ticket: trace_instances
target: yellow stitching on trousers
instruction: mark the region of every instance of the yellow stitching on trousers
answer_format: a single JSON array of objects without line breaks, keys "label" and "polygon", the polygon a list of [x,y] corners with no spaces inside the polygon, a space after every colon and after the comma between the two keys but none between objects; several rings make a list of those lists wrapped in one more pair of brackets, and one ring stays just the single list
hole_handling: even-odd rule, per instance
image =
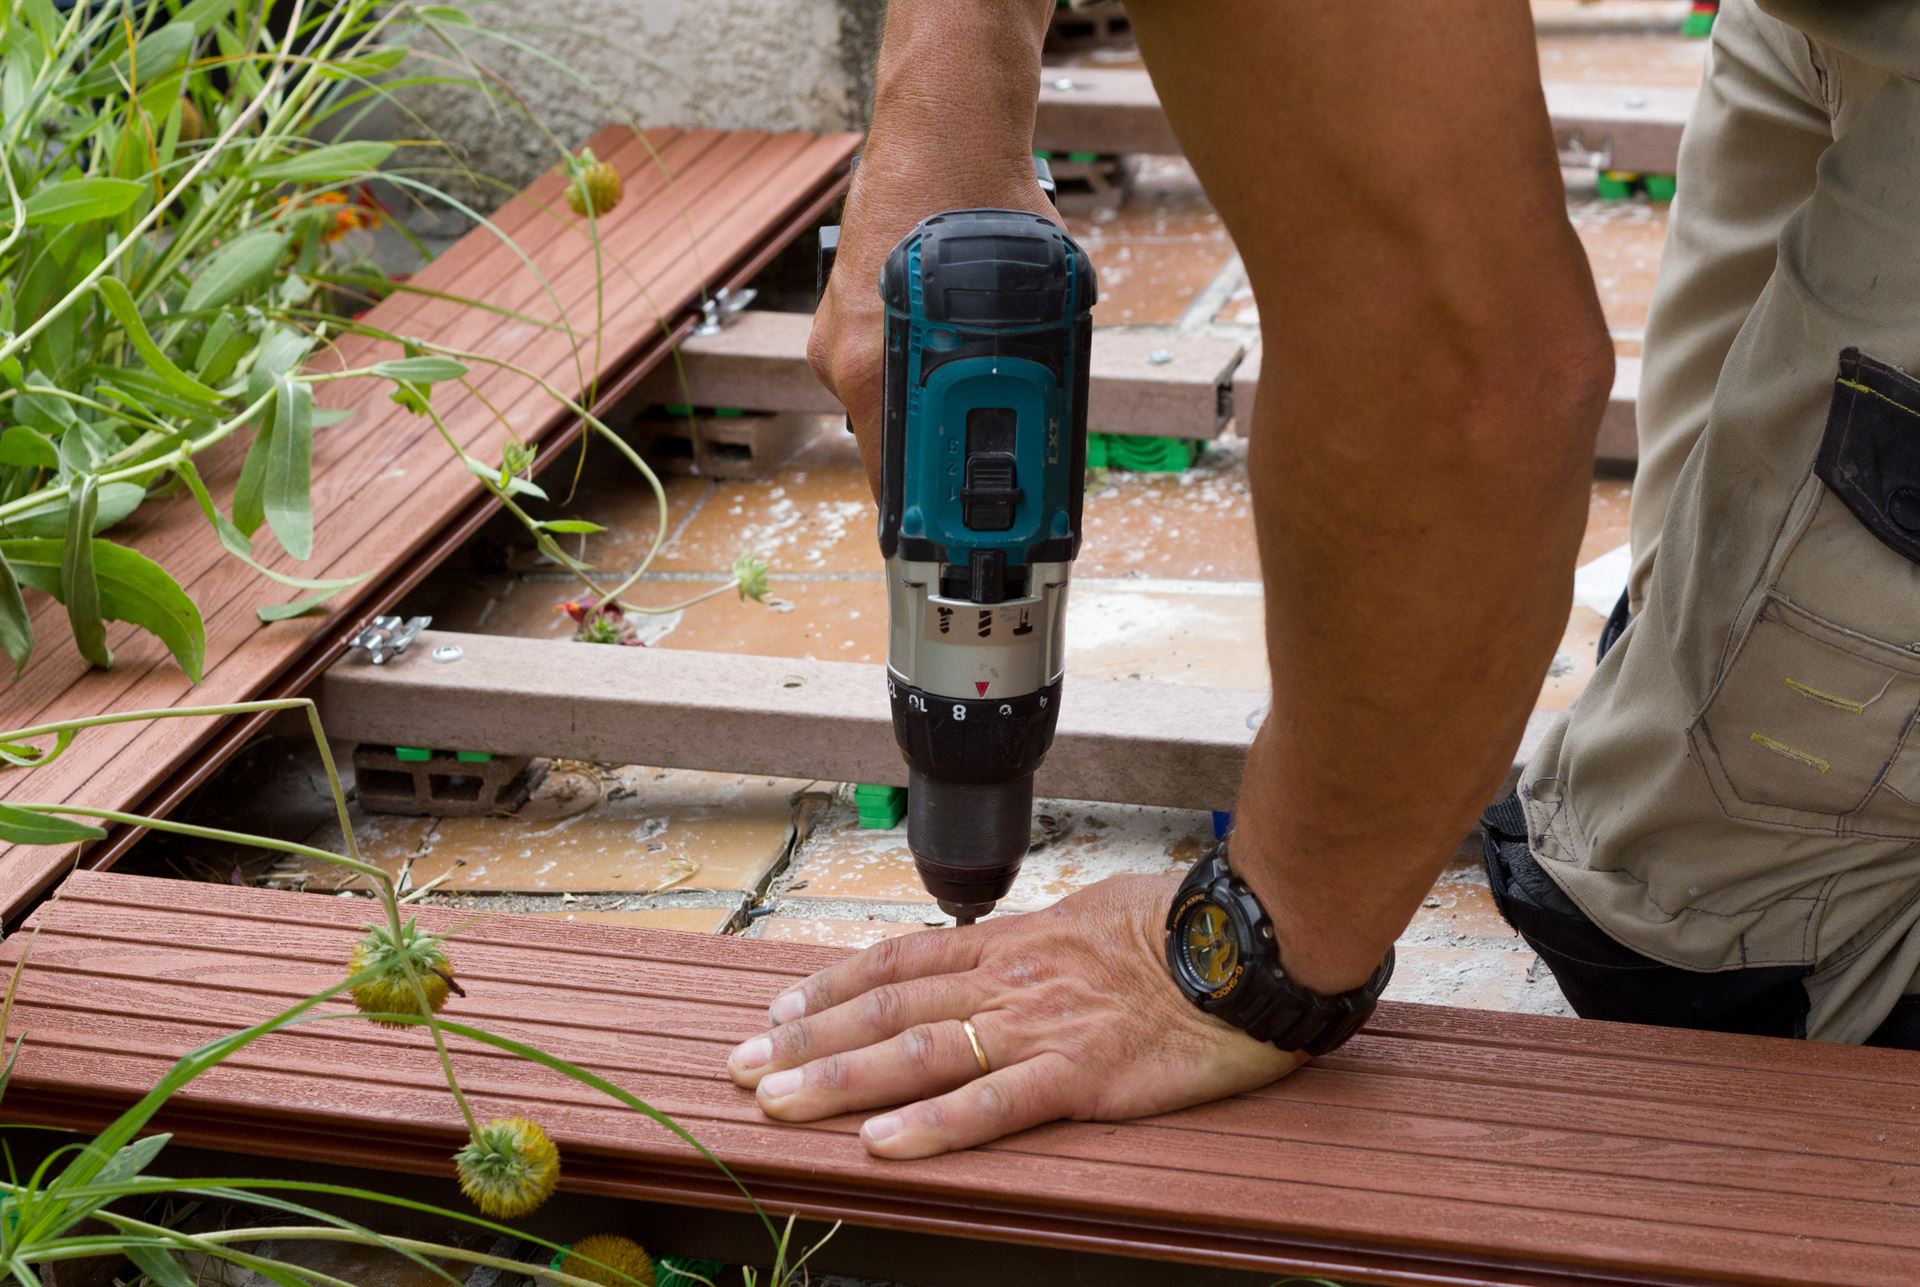
[{"label": "yellow stitching on trousers", "polygon": [[1829,773],[1831,764],[1826,760],[1798,750],[1758,732],[1754,732],[1749,735],[1751,741],[1770,751],[1815,769],[1822,774]]},{"label": "yellow stitching on trousers", "polygon": [[1783,679],[1784,684],[1790,689],[1816,701],[1854,715],[1863,715],[1867,704],[1816,689],[1789,677]]},{"label": "yellow stitching on trousers", "polygon": [[1909,414],[1920,418],[1920,410],[1909,406],[1863,383],[1848,379],[1842,378],[1836,381],[1841,386],[1869,394],[1884,401]]}]

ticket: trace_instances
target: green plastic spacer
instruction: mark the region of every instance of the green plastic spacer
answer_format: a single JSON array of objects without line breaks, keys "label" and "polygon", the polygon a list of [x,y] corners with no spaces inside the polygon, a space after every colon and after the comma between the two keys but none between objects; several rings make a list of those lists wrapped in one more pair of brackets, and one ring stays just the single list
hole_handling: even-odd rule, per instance
[{"label": "green plastic spacer", "polygon": [[1072,151],[1067,154],[1068,163],[1085,164],[1091,164],[1100,161],[1100,154],[1092,151]]},{"label": "green plastic spacer", "polygon": [[417,763],[431,762],[433,755],[432,749],[407,746],[396,746],[395,751],[396,758],[402,762]]},{"label": "green plastic spacer", "polygon": [[694,409],[690,404],[665,404],[661,409],[668,415],[683,417],[693,415]]},{"label": "green plastic spacer", "polygon": [[1159,436],[1096,435],[1104,440],[1105,467],[1135,472],[1182,472],[1191,467],[1199,454],[1202,444],[1196,440]]},{"label": "green plastic spacer", "polygon": [[456,751],[456,761],[470,763],[487,763],[492,761],[493,757],[492,753],[472,751]]},{"label": "green plastic spacer", "polygon": [[891,829],[899,824],[906,811],[908,791],[901,787],[870,784],[860,784],[855,787],[854,800],[862,829]]},{"label": "green plastic spacer", "polygon": [[1108,443],[1111,435],[1091,432],[1088,436],[1087,465],[1088,470],[1106,468],[1109,463]]},{"label": "green plastic spacer", "polygon": [[1711,37],[1718,11],[1713,9],[1695,8],[1687,17],[1682,28],[1682,35],[1688,38],[1701,39]]},{"label": "green plastic spacer", "polygon": [[716,1282],[728,1267],[724,1262],[675,1257],[663,1258],[656,1262],[657,1287],[704,1287],[705,1283]]},{"label": "green plastic spacer", "polygon": [[1607,170],[1600,173],[1597,178],[1597,189],[1599,197],[1606,200],[1625,200],[1631,197],[1641,177],[1637,172],[1614,170]]},{"label": "green plastic spacer", "polygon": [[748,414],[743,409],[735,408],[713,408],[712,415],[716,418],[743,418]]},{"label": "green plastic spacer", "polygon": [[1676,178],[1672,175],[1649,174],[1645,176],[1643,181],[1646,192],[1651,200],[1665,203],[1673,201],[1676,191]]}]

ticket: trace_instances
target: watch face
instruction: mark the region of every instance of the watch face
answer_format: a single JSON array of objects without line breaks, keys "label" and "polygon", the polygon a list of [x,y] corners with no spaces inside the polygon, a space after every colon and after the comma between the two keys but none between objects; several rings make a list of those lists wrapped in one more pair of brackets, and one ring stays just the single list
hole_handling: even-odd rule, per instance
[{"label": "watch face", "polygon": [[1185,916],[1178,928],[1179,949],[1192,979],[1211,993],[1228,986],[1235,980],[1240,962],[1240,944],[1225,909],[1212,901],[1199,901]]}]

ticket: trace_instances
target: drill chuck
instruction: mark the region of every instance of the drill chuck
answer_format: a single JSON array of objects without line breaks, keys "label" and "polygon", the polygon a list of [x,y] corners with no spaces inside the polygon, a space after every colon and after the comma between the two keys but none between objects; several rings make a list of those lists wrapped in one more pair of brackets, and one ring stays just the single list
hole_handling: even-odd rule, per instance
[{"label": "drill chuck", "polygon": [[916,868],[926,889],[950,915],[966,923],[990,912],[1010,889],[1029,846],[1033,798],[1033,776],[1028,774],[1006,782],[978,784],[953,782],[909,770],[909,837]]}]

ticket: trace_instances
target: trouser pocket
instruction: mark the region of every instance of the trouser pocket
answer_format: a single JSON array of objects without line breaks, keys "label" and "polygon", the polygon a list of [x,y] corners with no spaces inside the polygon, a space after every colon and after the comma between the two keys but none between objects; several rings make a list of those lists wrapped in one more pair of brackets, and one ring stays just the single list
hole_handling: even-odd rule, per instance
[{"label": "trouser pocket", "polygon": [[1528,846],[1523,812],[1516,796],[1510,796],[1483,816],[1483,855],[1496,907],[1548,967],[1571,1007],[1584,1018],[1786,1037],[1803,1037],[1810,1002],[1802,982],[1810,970],[1803,965],[1751,967],[1715,972],[1689,971],[1648,958],[1617,942],[1587,918],[1536,862]]},{"label": "trouser pocket", "polygon": [[1744,633],[1689,732],[1691,747],[1725,813],[1731,818],[1835,835],[1920,840],[1920,748],[1908,747],[1920,698],[1920,383],[1851,349],[1842,358],[1826,431],[1796,512],[1806,515],[1789,534]]}]

